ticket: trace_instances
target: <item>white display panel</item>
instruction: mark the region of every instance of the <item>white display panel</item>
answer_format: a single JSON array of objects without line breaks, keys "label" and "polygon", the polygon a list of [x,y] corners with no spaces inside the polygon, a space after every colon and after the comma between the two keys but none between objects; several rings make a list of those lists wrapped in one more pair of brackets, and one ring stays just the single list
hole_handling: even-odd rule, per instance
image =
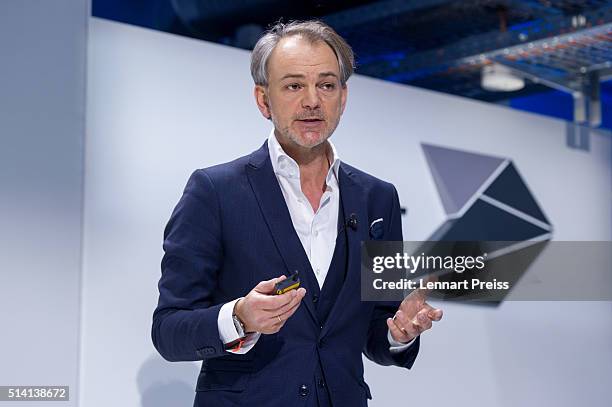
[{"label": "white display panel", "polygon": [[[191,405],[199,363],[169,363],[161,360],[150,340],[151,315],[156,305],[163,229],[192,170],[231,160],[258,148],[269,134],[270,124],[260,116],[253,99],[248,52],[94,18],[90,27],[87,142],[86,154],[81,383],[81,406],[93,407],[118,404],[148,406]],[[444,220],[444,213],[419,143],[425,142],[512,158],[550,220],[557,240],[608,240],[612,239],[610,135],[592,134],[591,152],[569,149],[565,144],[565,123],[558,120],[363,77],[350,78],[348,107],[333,139],[341,159],[396,185],[403,206],[409,208],[403,222],[405,239],[423,240]],[[524,405],[606,405],[612,392],[601,379],[612,375],[612,349],[612,305],[608,303],[521,303],[505,303],[495,309],[445,304],[445,319],[423,337],[421,351],[412,371],[378,366],[367,361],[365,375],[374,396],[370,406],[386,406],[404,397],[409,404],[468,406],[479,405],[511,406]]]}]

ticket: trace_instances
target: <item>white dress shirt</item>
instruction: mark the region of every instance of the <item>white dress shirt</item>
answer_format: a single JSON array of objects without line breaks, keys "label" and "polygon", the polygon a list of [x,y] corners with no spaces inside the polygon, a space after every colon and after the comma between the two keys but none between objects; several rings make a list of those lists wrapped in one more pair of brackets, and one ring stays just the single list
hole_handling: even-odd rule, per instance
[{"label": "white dress shirt", "polygon": [[[338,216],[340,200],[338,173],[340,161],[334,146],[329,140],[328,160],[330,165],[326,178],[326,188],[320,200],[319,206],[315,212],[309,201],[302,191],[301,187],[299,166],[292,158],[285,153],[272,130],[268,140],[268,148],[272,166],[290,214],[293,225],[315,274],[319,287],[323,287],[334,252],[337,235]],[[234,325],[232,317],[234,306],[238,299],[222,305],[219,313],[218,324],[220,338],[225,344],[237,340],[239,336]],[[249,334],[240,350],[231,352],[240,354],[248,352],[255,344],[260,337],[260,333]],[[395,341],[391,336],[389,331],[388,336],[391,352],[399,352],[409,348],[413,341],[406,344]]]}]

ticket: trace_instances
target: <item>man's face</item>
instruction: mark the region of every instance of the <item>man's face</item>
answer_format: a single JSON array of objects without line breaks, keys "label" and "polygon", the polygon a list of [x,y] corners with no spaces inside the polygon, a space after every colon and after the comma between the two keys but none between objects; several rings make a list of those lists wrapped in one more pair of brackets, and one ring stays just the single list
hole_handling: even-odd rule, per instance
[{"label": "man's face", "polygon": [[282,141],[306,148],[312,148],[324,142],[334,132],[346,104],[347,88],[340,85],[340,72],[337,58],[332,49],[324,42],[311,43],[296,34],[281,40],[268,59],[268,87],[256,86],[255,93],[258,105],[263,115],[273,121],[277,136]]}]

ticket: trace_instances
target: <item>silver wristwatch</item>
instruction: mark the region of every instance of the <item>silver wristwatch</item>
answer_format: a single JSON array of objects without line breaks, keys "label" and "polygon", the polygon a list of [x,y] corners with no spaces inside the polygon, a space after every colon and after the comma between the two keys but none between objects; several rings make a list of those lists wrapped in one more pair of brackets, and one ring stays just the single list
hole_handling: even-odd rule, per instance
[{"label": "silver wristwatch", "polygon": [[233,313],[232,317],[234,325],[239,336],[239,338],[243,338],[245,335],[245,330],[244,325],[240,319],[234,314]]}]

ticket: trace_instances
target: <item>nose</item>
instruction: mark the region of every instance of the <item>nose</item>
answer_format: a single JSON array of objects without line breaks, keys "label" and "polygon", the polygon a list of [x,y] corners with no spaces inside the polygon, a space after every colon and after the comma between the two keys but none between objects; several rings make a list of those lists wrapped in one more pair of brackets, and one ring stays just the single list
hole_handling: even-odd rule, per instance
[{"label": "nose", "polygon": [[304,91],[304,96],[302,100],[302,108],[312,110],[320,108],[320,99],[316,87],[309,87],[305,93]]}]

